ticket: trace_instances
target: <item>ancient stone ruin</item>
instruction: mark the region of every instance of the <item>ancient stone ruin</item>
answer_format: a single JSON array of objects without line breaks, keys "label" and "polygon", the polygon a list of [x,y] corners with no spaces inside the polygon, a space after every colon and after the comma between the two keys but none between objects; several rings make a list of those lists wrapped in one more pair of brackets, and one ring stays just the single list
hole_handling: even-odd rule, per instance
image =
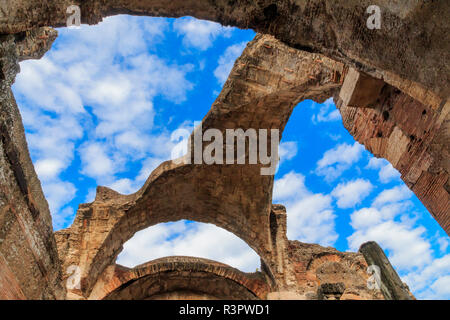
[{"label": "ancient stone ruin", "polygon": [[[74,222],[69,228],[53,233],[49,209],[28,152],[23,125],[11,88],[22,60],[42,58],[58,35],[52,27],[65,27],[68,6],[75,4],[81,8],[82,23],[97,24],[103,17],[118,14],[176,17],[188,15],[260,32],[237,60],[219,96],[202,122],[202,130],[253,127],[284,129],[294,106],[307,98],[321,103],[332,96],[348,131],[375,156],[385,158],[399,171],[404,182],[414,192],[445,231],[450,235],[450,101],[449,96],[450,41],[448,19],[450,12],[449,1],[325,0],[265,0],[259,1],[197,0],[193,1],[115,0],[13,0],[0,3],[0,299],[342,299],[413,299],[407,287],[403,284],[381,249],[373,241],[362,245],[359,253],[346,253],[317,245],[288,240],[286,234],[286,209],[280,204],[272,204],[273,176],[260,175],[261,165],[200,165],[168,160],[153,171],[142,188],[134,194],[123,195],[104,187],[98,187],[95,202],[80,205]],[[130,269],[114,263],[124,244],[138,231],[157,224],[181,219],[212,223],[233,233],[245,241],[261,257],[261,272],[245,273],[218,262],[192,257],[171,257],[155,260]],[[371,30],[366,29],[366,7],[377,4],[382,9],[383,28]],[[382,284],[380,290],[368,288],[369,265],[380,265]],[[80,281],[77,285],[69,286],[71,266],[76,266]]]}]

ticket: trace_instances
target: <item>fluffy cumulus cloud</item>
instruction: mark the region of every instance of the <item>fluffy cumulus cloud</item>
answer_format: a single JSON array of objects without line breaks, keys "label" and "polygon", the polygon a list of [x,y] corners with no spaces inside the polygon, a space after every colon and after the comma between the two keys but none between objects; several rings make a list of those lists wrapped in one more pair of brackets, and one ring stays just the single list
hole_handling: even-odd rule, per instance
[{"label": "fluffy cumulus cloud", "polygon": [[280,162],[282,162],[285,160],[290,160],[294,158],[297,154],[298,150],[297,142],[293,141],[288,141],[280,143],[279,148],[279,152]]},{"label": "fluffy cumulus cloud", "polygon": [[379,181],[383,183],[388,183],[397,179],[400,177],[400,173],[386,160],[385,159],[372,157],[373,158],[370,158],[369,162],[366,167],[368,169],[372,169],[379,170],[378,177],[379,177]]},{"label": "fluffy cumulus cloud", "polygon": [[273,197],[275,202],[279,201],[285,205],[287,210],[287,216],[288,238],[292,240],[297,240],[309,243],[318,243],[322,245],[331,245],[337,240],[338,236],[336,232],[334,223],[335,217],[332,204],[332,197],[321,193],[315,194],[308,190],[305,184],[305,177],[301,174],[294,172],[289,172],[279,179],[275,180]]},{"label": "fluffy cumulus cloud", "polygon": [[232,45],[226,49],[223,55],[219,58],[218,65],[214,72],[214,74],[218,82],[222,85],[224,84],[228,77],[230,72],[232,69],[236,60],[242,53],[246,46],[245,42],[240,43]]},{"label": "fluffy cumulus cloud", "polygon": [[352,145],[346,143],[340,144],[333,148],[325,152],[322,158],[318,161],[316,166],[315,173],[320,176],[324,176],[326,181],[331,182],[337,179],[344,171],[348,170],[351,166],[359,161],[365,148],[360,144],[356,142]]},{"label": "fluffy cumulus cloud", "polygon": [[206,258],[225,263],[242,271],[253,272],[260,267],[260,260],[258,255],[242,240],[233,234],[225,230],[210,224],[196,223],[184,221],[179,221],[174,223],[159,224],[136,233],[134,237],[124,244],[124,249],[117,259],[117,263],[130,267],[138,265],[157,258],[180,255]]},{"label": "fluffy cumulus cloud", "polygon": [[154,131],[154,98],[160,97],[175,104],[185,101],[187,93],[195,87],[186,77],[194,70],[191,64],[180,65],[152,53],[155,45],[163,40],[170,25],[165,19],[140,19],[124,16],[114,16],[95,26],[83,26],[79,29],[60,29],[60,36],[53,49],[42,59],[21,62],[21,70],[13,88],[20,106],[31,152],[55,221],[66,221],[55,216],[59,215],[66,216],[70,213],[66,206],[79,191],[72,182],[65,181],[60,177],[71,165],[76,157],[80,157],[81,166],[80,173],[86,177],[93,178],[99,184],[116,186],[123,192],[134,192],[144,180],[140,174],[133,180],[116,177],[126,170],[129,161],[140,162],[143,174],[155,167],[154,162],[169,159],[172,146],[169,132]]},{"label": "fluffy cumulus cloud", "polygon": [[[320,108],[318,113],[313,115],[311,119],[314,124],[317,124],[321,122],[328,122],[337,121],[341,120],[341,116],[339,111],[335,106],[333,99],[334,98],[330,98],[327,100],[322,104],[320,104]],[[313,103],[313,107],[315,108],[318,104],[317,103]]]},{"label": "fluffy cumulus cloud", "polygon": [[371,192],[374,186],[368,180],[360,179],[355,180],[338,184],[334,189],[331,194],[333,196],[337,199],[337,206],[340,208],[349,208],[361,203]]},{"label": "fluffy cumulus cloud", "polygon": [[413,194],[411,190],[405,185],[400,185],[393,188],[384,190],[377,196],[373,202],[373,205],[379,207],[388,204],[393,203],[397,203],[404,200],[411,198]]},{"label": "fluffy cumulus cloud", "polygon": [[390,260],[396,269],[418,298],[442,298],[449,297],[449,293],[445,286],[450,272],[448,266],[450,254],[445,255],[441,258],[436,258],[433,250],[431,241],[427,235],[427,231],[425,227],[417,223],[417,218],[412,211],[413,207],[410,199],[413,195],[406,186],[401,185],[381,191],[372,202],[372,206],[355,210],[351,215],[351,225],[354,231],[347,239],[350,250],[357,250],[360,245],[367,241],[377,241],[381,247],[387,251]]},{"label": "fluffy cumulus cloud", "polygon": [[281,201],[296,197],[297,196],[302,197],[302,198],[310,194],[308,190],[305,185],[305,178],[302,174],[294,172],[289,172],[279,179],[277,179],[274,185],[273,198],[279,201]]},{"label": "fluffy cumulus cloud", "polygon": [[200,50],[205,50],[211,47],[214,41],[217,37],[222,36],[228,37],[231,36],[231,28],[227,27],[224,27],[217,23],[208,21],[200,20],[195,19],[190,17],[182,18],[176,20],[174,24],[174,28],[177,33],[183,37],[183,42],[186,47],[199,49]]},{"label": "fluffy cumulus cloud", "polygon": [[416,294],[417,298],[422,299],[450,299],[450,253],[440,258],[436,259],[429,264],[424,268],[415,272],[412,272],[404,276],[401,280],[405,281]]}]

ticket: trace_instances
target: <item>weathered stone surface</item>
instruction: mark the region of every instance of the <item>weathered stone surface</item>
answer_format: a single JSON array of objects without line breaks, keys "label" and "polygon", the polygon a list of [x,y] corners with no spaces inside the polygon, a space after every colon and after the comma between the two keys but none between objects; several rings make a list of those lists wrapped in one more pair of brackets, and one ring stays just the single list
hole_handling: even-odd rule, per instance
[{"label": "weathered stone surface", "polygon": [[342,87],[339,96],[342,101],[343,105],[349,107],[369,107],[379,96],[381,90],[385,83],[383,80],[377,79],[367,75],[352,68],[350,68],[347,73]]},{"label": "weathered stone surface", "polygon": [[[96,24],[106,16],[124,13],[128,14],[175,17],[189,15],[243,28],[251,28],[259,32],[271,34],[292,47],[311,52],[320,52],[333,59],[344,62],[346,66],[382,80],[434,110],[437,130],[448,114],[441,106],[450,97],[450,31],[445,19],[437,18],[450,16],[450,6],[446,0],[431,1],[423,0],[410,0],[399,2],[384,0],[369,1],[329,0],[302,1],[296,0],[268,0],[253,2],[242,0],[231,2],[223,0],[180,1],[142,0],[123,1],[119,0],[72,1],[64,0],[2,1],[0,9],[0,33],[16,33],[42,26],[64,26],[68,15],[65,11],[69,5],[80,5],[82,22]],[[448,196],[438,187],[433,187],[435,179],[425,175],[422,181],[424,187],[413,189],[431,212],[448,233],[448,215],[441,212],[448,208]],[[382,14],[381,29],[369,30],[366,25],[369,15],[365,10],[371,5],[379,6]],[[448,135],[441,129],[440,139],[432,142],[435,149],[448,149]],[[386,148],[381,139],[374,137],[369,141],[360,141],[371,150]],[[437,170],[448,167],[448,153],[444,152]],[[444,199],[435,204],[436,196],[434,190]],[[387,158],[396,153],[388,151]],[[449,182],[444,182],[445,188],[449,189]],[[403,119],[409,119],[411,115],[405,114]]]},{"label": "weathered stone surface", "polygon": [[[39,182],[29,155],[21,119],[17,106],[10,87],[19,69],[18,61],[27,58],[40,58],[49,48],[56,35],[53,30],[44,28],[18,36],[3,36],[0,42],[0,275],[0,299],[61,299],[65,298],[65,292],[60,282],[61,276],[59,260],[52,228],[50,213]],[[36,42],[28,37],[37,37],[43,34],[48,35],[48,43]]]},{"label": "weathered stone surface", "polygon": [[[157,223],[185,219],[213,223],[234,233],[248,243],[262,258],[262,271],[266,275],[267,285],[274,294],[268,297],[275,300],[284,297],[311,299],[339,299],[344,293],[366,299],[382,299],[381,292],[370,292],[366,287],[365,263],[362,255],[340,253],[334,249],[288,241],[286,235],[286,212],[283,206],[270,204],[274,176],[261,176],[260,165],[220,165],[186,164],[169,161],[164,163],[153,172],[141,190],[132,195],[124,196],[104,187],[99,187],[94,203],[81,205],[72,227],[55,233],[64,270],[74,264],[81,268],[81,294],[85,297],[99,297],[95,290],[109,282],[102,278],[102,274],[111,274],[110,268],[123,245],[135,232]],[[274,128],[283,129],[294,106],[302,99],[309,98],[324,100],[340,86],[343,69],[342,64],[330,61],[322,56],[290,49],[269,36],[258,36],[248,46],[237,61],[223,90],[202,123],[202,129],[215,128],[224,131],[228,128]],[[279,75],[285,73],[285,65],[290,68],[286,79]],[[335,287],[337,282],[342,290],[338,292],[328,290]],[[115,278],[110,276],[112,286],[117,287]],[[126,296],[112,295],[117,298]]]},{"label": "weathered stone surface", "polygon": [[[393,72],[403,78],[418,82],[445,98],[450,92],[450,67],[449,60],[450,38],[449,25],[444,17],[450,17],[450,7],[447,0],[428,1],[424,0],[406,0],[402,1],[380,0],[267,0],[257,1],[239,0],[235,1],[221,0],[105,0],[84,1],[80,0],[14,0],[0,2],[0,33],[15,33],[41,26],[65,27],[68,14],[65,12],[69,6],[75,4],[81,6],[81,22],[93,24],[100,22],[102,17],[118,14],[128,14],[171,17],[192,16],[242,28],[250,28],[262,33],[271,34],[292,47],[311,52],[319,52],[356,68],[361,71],[372,73],[383,71]],[[379,6],[382,14],[381,29],[369,30],[366,25],[369,14],[366,9],[372,5]]]},{"label": "weathered stone surface", "polygon": [[[353,298],[357,297],[360,299],[369,300],[385,299],[380,290],[370,290],[367,286],[367,280],[369,276],[366,272],[367,264],[362,254],[354,253],[340,252],[333,248],[329,247],[326,248],[319,245],[302,243],[298,241],[289,241],[289,263],[294,270],[296,279],[295,291],[306,299],[327,299],[337,300],[341,299],[344,294],[351,294]],[[350,298],[347,295],[345,299]]]},{"label": "weathered stone surface", "polygon": [[243,299],[247,300],[264,299],[270,290],[265,275],[260,272],[254,273],[245,273],[221,263],[205,259],[190,257],[168,257],[151,261],[131,269],[116,264],[108,267],[100,278],[88,299],[150,299],[159,298],[165,294],[165,298],[175,298],[179,292],[184,298],[187,293],[196,293],[197,297],[205,296],[209,299],[213,298],[220,299]]},{"label": "weathered stone surface", "polygon": [[405,284],[401,280],[393,268],[382,249],[380,248],[378,244],[372,241],[362,244],[359,250],[364,256],[368,264],[376,266],[380,269],[380,288],[386,298],[392,300],[412,300],[413,298]]}]

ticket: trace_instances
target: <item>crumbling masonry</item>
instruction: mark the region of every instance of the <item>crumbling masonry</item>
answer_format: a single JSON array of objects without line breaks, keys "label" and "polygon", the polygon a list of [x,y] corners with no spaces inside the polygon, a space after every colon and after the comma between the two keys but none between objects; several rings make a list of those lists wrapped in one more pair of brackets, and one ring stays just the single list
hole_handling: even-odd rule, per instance
[{"label": "crumbling masonry", "polygon": [[[333,96],[347,130],[375,156],[385,158],[400,171],[402,178],[449,235],[450,228],[449,174],[450,170],[449,27],[445,20],[435,17],[450,17],[450,6],[446,0],[431,1],[273,0],[252,1],[198,0],[193,1],[119,0],[68,1],[64,0],[0,1],[0,299],[171,299],[175,298],[222,299],[412,299],[411,295],[387,260],[382,250],[374,243],[363,244],[359,253],[343,253],[334,249],[288,240],[286,236],[286,210],[282,205],[272,204],[273,176],[260,176],[260,165],[199,165],[173,161],[163,163],[153,171],[142,188],[133,195],[123,195],[104,187],[98,187],[95,202],[80,205],[74,222],[69,228],[53,233],[50,213],[28,152],[22,122],[11,88],[19,69],[18,62],[27,59],[38,59],[49,50],[58,33],[50,27],[64,27],[67,18],[66,9],[71,4],[80,5],[82,22],[93,24],[100,22],[103,17],[120,13],[172,17],[189,15],[260,32],[237,60],[219,96],[202,122],[202,129],[270,128],[283,130],[294,107],[306,98],[321,102]],[[190,257],[170,257],[160,259],[129,269],[114,263],[124,244],[138,231],[156,224],[184,219],[214,224],[231,232],[245,241],[261,258],[261,272],[248,274],[214,261]],[[381,29],[366,29],[366,9],[370,4],[382,7],[383,24]],[[381,265],[382,291],[367,288],[367,267],[372,264]],[[79,268],[80,286],[66,287],[71,265]]]}]

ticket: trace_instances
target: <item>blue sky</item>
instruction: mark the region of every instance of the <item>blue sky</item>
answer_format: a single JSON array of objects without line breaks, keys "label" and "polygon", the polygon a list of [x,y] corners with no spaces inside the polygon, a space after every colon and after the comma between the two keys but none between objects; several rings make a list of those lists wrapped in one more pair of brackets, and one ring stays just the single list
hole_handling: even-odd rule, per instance
[{"label": "blue sky", "polygon": [[[255,34],[248,30],[241,30],[191,18],[171,19],[123,16],[109,17],[97,26],[83,26],[79,29],[59,29],[59,36],[50,51],[41,60],[21,62],[21,69],[13,88],[23,119],[31,155],[51,209],[55,231],[67,227],[72,223],[78,204],[93,201],[96,185],[105,185],[125,194],[133,193],[141,187],[152,170],[163,161],[169,159],[173,149],[180,143],[170,138],[179,129],[192,130],[194,121],[200,121],[211,107],[236,59]],[[404,280],[418,298],[450,298],[450,239],[414,195],[402,182],[397,171],[384,160],[375,158],[353,139],[344,128],[339,113],[329,99],[322,105],[309,101],[302,102],[295,109],[284,131],[281,147],[282,162],[275,177],[274,202],[287,206],[289,239],[335,247],[342,251],[357,251],[360,244],[374,239],[381,245]],[[243,241],[226,231],[211,225],[184,221],[155,225],[138,233],[125,244],[117,262],[130,267],[155,258],[172,255],[191,255],[209,258],[224,262],[245,271],[254,271],[259,265],[259,258]]]}]

